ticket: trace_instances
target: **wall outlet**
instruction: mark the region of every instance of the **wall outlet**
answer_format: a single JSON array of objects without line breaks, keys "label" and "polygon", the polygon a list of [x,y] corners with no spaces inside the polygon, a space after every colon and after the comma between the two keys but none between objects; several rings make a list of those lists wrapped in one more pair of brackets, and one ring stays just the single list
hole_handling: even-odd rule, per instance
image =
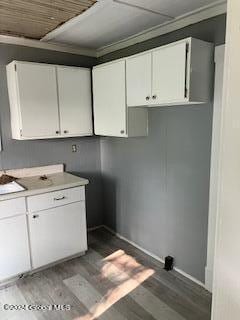
[{"label": "wall outlet", "polygon": [[78,145],[74,144],[72,146],[72,152],[77,152],[77,146]]}]

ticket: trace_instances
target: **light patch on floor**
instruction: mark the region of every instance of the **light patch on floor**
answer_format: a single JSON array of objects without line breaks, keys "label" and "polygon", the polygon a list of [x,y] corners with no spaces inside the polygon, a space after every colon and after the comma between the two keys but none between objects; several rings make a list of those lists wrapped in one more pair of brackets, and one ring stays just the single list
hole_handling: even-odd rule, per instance
[{"label": "light patch on floor", "polygon": [[[101,272],[101,277],[107,278],[111,281],[117,286],[125,279],[131,278],[138,281],[138,274],[142,272],[147,268],[140,264],[134,259],[134,258],[128,255],[122,250],[118,250],[108,257],[104,258],[92,249],[91,253],[85,258],[94,265],[99,265]],[[135,289],[129,291],[129,295],[134,301],[140,305],[150,314],[156,319],[163,320],[185,320],[180,315],[170,308],[153,294],[148,290],[141,285],[144,281],[139,282]],[[155,274],[153,269],[147,269],[151,271],[151,275]]]},{"label": "light patch on floor", "polygon": [[82,317],[77,318],[78,320],[93,319],[100,316],[104,313],[104,320],[126,320],[124,316],[121,315],[118,311],[111,307],[112,303],[107,296],[103,296],[84,278],[79,274],[70,278],[71,279],[64,280],[65,284],[86,307],[90,313]]},{"label": "light patch on floor", "polygon": [[92,320],[101,317],[101,319],[112,320],[112,319],[121,320],[125,319],[124,316],[117,312],[113,305],[118,302],[118,301],[128,295],[137,303],[143,307],[153,318],[160,320],[185,320],[183,318],[148,290],[142,286],[143,282],[145,281],[154,274],[154,270],[146,267],[137,262],[134,258],[128,255],[122,250],[118,250],[104,259],[103,257],[93,250],[83,258],[94,266],[99,268],[99,280],[102,281],[107,280],[113,282],[113,287],[107,291],[103,296],[84,278],[79,274],[63,281],[67,286],[88,309],[89,313],[84,316],[76,318],[75,320]]},{"label": "light patch on floor", "polygon": [[[79,275],[73,277],[69,279],[64,280],[64,282],[68,287],[77,297],[88,308],[89,312],[88,314],[74,320],[90,320],[98,318],[111,308],[114,304],[127,295],[147,279],[155,273],[152,269],[143,267],[131,257],[125,254],[122,250],[118,250],[113,254],[104,259],[101,258],[104,264],[100,272],[101,279],[106,279],[114,277],[117,282],[115,286],[110,290],[108,290],[104,296],[100,296],[88,281],[87,281]],[[129,271],[135,271],[134,277],[128,274],[123,274],[120,269],[116,268],[111,262],[107,262],[107,259],[116,259],[124,254],[128,262]],[[121,320],[126,319],[121,315],[116,313],[116,317],[104,317],[104,319],[117,319]],[[87,296],[91,292],[93,293],[92,297]],[[91,300],[95,298],[95,304],[93,300]]]}]

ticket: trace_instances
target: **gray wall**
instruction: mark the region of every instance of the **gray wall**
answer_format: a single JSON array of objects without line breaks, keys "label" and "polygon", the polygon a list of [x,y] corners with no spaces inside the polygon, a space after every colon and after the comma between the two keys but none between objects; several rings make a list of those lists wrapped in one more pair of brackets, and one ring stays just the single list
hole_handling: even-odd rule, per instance
[{"label": "gray wall", "polygon": [[[149,109],[149,136],[144,138],[121,139],[107,138],[101,138],[101,159],[104,188],[104,223],[132,241],[160,257],[174,255],[176,266],[199,280],[204,282],[204,272],[206,261],[207,245],[208,203],[212,117],[212,104],[197,106],[183,106]],[[216,44],[222,44],[225,40],[225,16],[222,15],[131,47],[101,58],[102,62],[138,52],[190,36],[214,42]]]},{"label": "gray wall", "polygon": [[[0,44],[0,107],[1,131],[3,150],[0,154],[0,169],[7,169],[37,166],[60,163],[65,163],[67,171],[74,172],[79,175],[91,179],[86,193],[87,199],[87,218],[89,226],[95,226],[102,223],[102,198],[101,193],[102,187],[101,183],[100,162],[100,149],[99,138],[95,137],[66,139],[55,139],[27,141],[19,141],[11,139],[10,121],[9,105],[6,74],[6,65],[13,60],[21,60],[59,64],[90,67],[96,63],[96,59],[87,57],[57,52],[55,51],[45,50],[12,45]],[[78,153],[71,153],[71,144],[77,144]]]}]

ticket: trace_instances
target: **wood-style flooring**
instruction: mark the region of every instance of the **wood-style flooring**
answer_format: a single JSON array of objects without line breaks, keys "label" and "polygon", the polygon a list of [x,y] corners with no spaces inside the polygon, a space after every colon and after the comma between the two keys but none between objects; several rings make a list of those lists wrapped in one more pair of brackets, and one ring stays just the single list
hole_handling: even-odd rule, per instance
[{"label": "wood-style flooring", "polygon": [[[92,319],[111,320],[205,320],[210,320],[211,297],[209,293],[194,283],[174,271],[167,272],[163,269],[163,265],[134,247],[101,228],[89,233],[89,249],[86,255],[60,264],[19,280],[16,284],[0,290],[0,320],[88,320]],[[22,305],[32,309],[39,305],[47,309],[39,311],[14,310],[8,311],[4,310],[4,304],[11,305]],[[51,305],[62,305],[65,310],[49,310]]]}]

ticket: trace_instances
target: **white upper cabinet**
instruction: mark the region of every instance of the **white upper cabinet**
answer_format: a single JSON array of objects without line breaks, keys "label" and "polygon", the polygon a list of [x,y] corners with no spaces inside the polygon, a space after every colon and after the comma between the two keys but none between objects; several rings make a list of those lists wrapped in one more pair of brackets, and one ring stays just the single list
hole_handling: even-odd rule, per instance
[{"label": "white upper cabinet", "polygon": [[191,38],[189,38],[164,46],[148,51],[143,54],[138,54],[134,56],[126,58],[127,103],[129,107],[144,106],[157,106],[205,103],[209,102],[212,96],[213,53],[213,45],[203,41]]},{"label": "white upper cabinet", "polygon": [[84,68],[67,67],[63,67],[57,66],[57,74],[59,97],[60,126],[61,132],[64,136],[71,136],[92,135],[92,113],[91,90],[91,70]]},{"label": "white upper cabinet", "polygon": [[62,67],[46,64],[14,61],[7,66],[8,86],[11,114],[12,137],[19,140],[57,138],[71,136],[92,135],[91,89],[90,69],[67,67]]},{"label": "white upper cabinet", "polygon": [[94,107],[95,133],[103,135],[112,135],[114,136],[119,135],[126,136],[126,127],[127,123],[126,118],[125,95],[125,61],[118,62],[103,66],[99,68],[94,69],[93,74]]},{"label": "white upper cabinet", "polygon": [[[18,116],[20,121],[21,121],[20,135],[25,138],[37,138],[52,137],[56,136],[59,131],[58,102],[57,104],[57,88],[55,67],[50,65],[35,64],[29,63],[19,62],[12,66],[12,68],[15,75],[16,94],[20,108]],[[16,101],[16,96],[10,96],[10,102],[15,105]],[[14,112],[14,110],[11,110],[13,117],[17,116]],[[15,126],[14,130],[17,129]]]},{"label": "white upper cabinet", "polygon": [[126,83],[125,60],[118,60],[118,61],[98,66],[93,69],[93,85],[94,107],[94,120],[95,134],[100,135],[121,137],[138,136],[147,135],[147,114],[145,110],[141,109],[128,109],[126,103]]},{"label": "white upper cabinet", "polygon": [[147,105],[151,103],[152,89],[151,85],[152,85],[152,53],[145,53],[126,60],[126,68],[127,90],[127,106],[136,106]]},{"label": "white upper cabinet", "polygon": [[165,47],[155,51],[152,54],[152,97],[151,102],[158,105],[165,103],[172,103],[177,102],[184,101],[186,92],[185,93],[186,85],[186,58],[187,42],[182,42],[177,44]]}]

